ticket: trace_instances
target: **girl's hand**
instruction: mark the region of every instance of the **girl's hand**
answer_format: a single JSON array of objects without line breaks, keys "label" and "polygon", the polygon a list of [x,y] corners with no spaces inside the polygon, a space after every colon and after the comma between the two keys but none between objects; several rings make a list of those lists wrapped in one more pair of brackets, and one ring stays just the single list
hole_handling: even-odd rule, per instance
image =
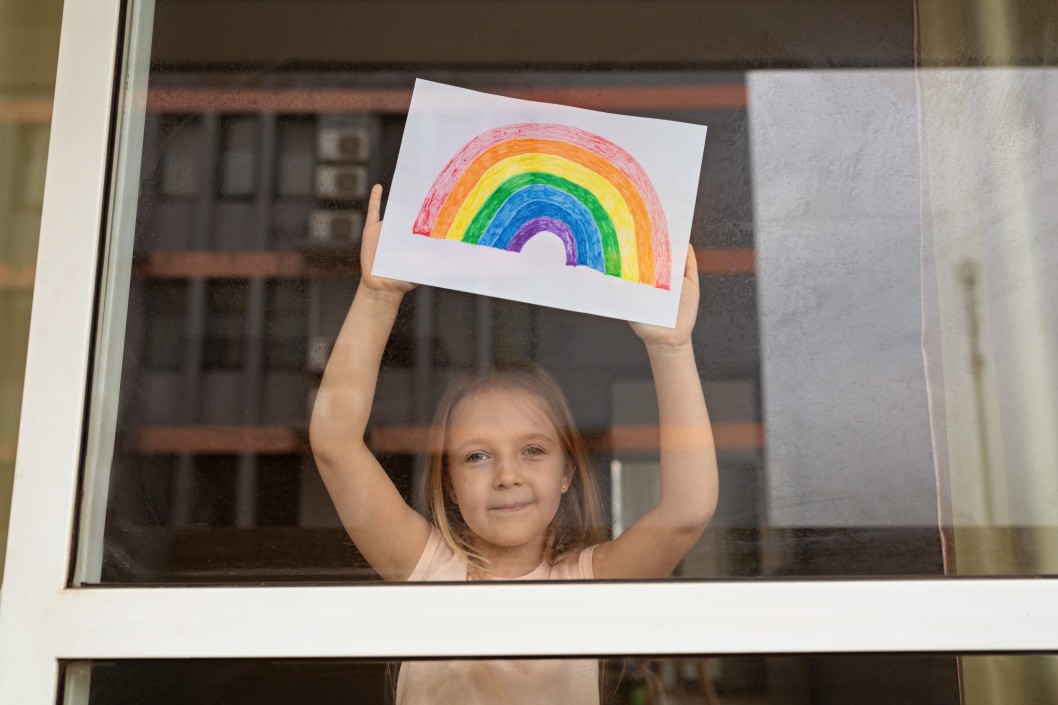
[{"label": "girl's hand", "polygon": [[371,190],[362,238],[360,258],[361,268],[361,278],[360,285],[376,292],[403,294],[413,289],[416,285],[412,283],[376,276],[371,273],[382,224],[380,216],[381,201],[383,189],[381,185],[375,184]]},{"label": "girl's hand", "polygon": [[687,255],[676,324],[676,328],[671,328],[635,322],[630,322],[631,327],[647,346],[678,347],[690,345],[692,332],[698,311],[699,297],[699,282],[697,264],[693,248],[689,245]]}]

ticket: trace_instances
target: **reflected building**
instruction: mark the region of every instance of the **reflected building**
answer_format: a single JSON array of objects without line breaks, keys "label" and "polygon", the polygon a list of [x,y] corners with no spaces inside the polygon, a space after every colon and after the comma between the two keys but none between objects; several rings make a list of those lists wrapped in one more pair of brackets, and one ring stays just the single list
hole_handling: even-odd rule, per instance
[{"label": "reflected building", "polygon": [[[359,237],[369,185],[389,182],[394,169],[414,77],[398,73],[261,75],[234,91],[223,84],[232,77],[197,73],[160,73],[153,75],[148,96],[124,368],[102,578],[104,582],[208,581],[234,578],[224,560],[267,533],[274,537],[255,550],[250,580],[371,579],[374,575],[349,544],[314,468],[307,442],[307,419],[329,353],[357,286]],[[450,79],[476,89],[721,126],[708,146],[692,242],[699,254],[704,303],[695,344],[719,443],[725,492],[714,528],[681,569],[684,576],[760,575],[759,542],[762,442],[744,82],[740,73],[600,74],[510,74],[463,73]],[[409,500],[432,411],[450,378],[480,366],[530,360],[542,364],[561,382],[588,443],[611,523],[620,531],[651,505],[657,493],[657,420],[650,369],[641,344],[625,323],[424,286],[407,298],[384,357],[369,441]]]}]

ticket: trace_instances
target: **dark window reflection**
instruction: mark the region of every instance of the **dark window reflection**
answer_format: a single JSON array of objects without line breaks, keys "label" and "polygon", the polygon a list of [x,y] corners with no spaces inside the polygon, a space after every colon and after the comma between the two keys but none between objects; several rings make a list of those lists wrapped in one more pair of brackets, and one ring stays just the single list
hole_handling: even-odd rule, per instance
[{"label": "dark window reflection", "polygon": [[[860,705],[957,705],[960,701],[958,658],[950,655],[835,655],[827,656],[759,656],[667,659],[635,658],[606,659],[600,663],[600,701],[605,705],[662,705],[666,703],[699,703],[707,705],[819,705],[825,703],[856,703]],[[334,660],[324,661],[290,660],[166,660],[158,661],[121,661],[67,664],[67,668],[91,669],[90,705],[121,705],[150,702],[154,705],[190,705],[194,703],[224,703],[228,705],[276,705],[294,702],[306,705],[357,704],[380,705],[392,702],[397,663]],[[1054,657],[999,656],[991,658],[1002,668],[1021,669],[1016,678],[1005,681],[1009,692],[1033,694],[1054,664]],[[1050,696],[1032,702],[1054,703]]]},{"label": "dark window reflection", "polygon": [[230,280],[217,280],[209,282],[207,290],[206,328],[204,346],[204,368],[216,370],[237,369],[243,365],[245,348],[247,343],[245,334],[248,285],[246,281]]},{"label": "dark window reflection", "polygon": [[301,507],[302,470],[297,457],[278,455],[261,457],[257,464],[257,490],[255,500],[255,517],[257,526],[268,527],[291,527],[297,525]]},{"label": "dark window reflection", "polygon": [[279,124],[277,152],[276,187],[278,199],[309,198],[312,193],[314,168],[316,163],[316,132],[315,119],[311,116],[284,117]]},{"label": "dark window reflection", "polygon": [[161,119],[160,188],[161,193],[170,198],[190,198],[195,196],[202,187],[203,176],[201,159],[203,150],[202,137],[202,121],[198,116],[169,114]]},{"label": "dark window reflection", "polygon": [[236,485],[239,460],[237,456],[225,455],[195,457],[191,482],[192,492],[195,497],[188,523],[220,527],[231,526],[235,523],[236,501]]},{"label": "dark window reflection", "polygon": [[258,119],[252,116],[240,116],[227,119],[222,126],[223,134],[221,153],[219,181],[219,196],[226,198],[249,198],[254,194],[258,153]]},{"label": "dark window reflection", "polygon": [[306,313],[307,293],[304,282],[299,280],[277,280],[268,283],[264,349],[266,367],[273,369],[300,370],[306,363],[307,323]]},{"label": "dark window reflection", "polygon": [[[241,42],[233,43],[217,4],[157,1],[135,238],[136,259],[105,540],[104,583],[368,580],[376,578],[347,539],[316,471],[306,438],[309,413],[330,350],[357,287],[359,239],[369,184],[391,182],[415,77],[618,112],[709,125],[691,243],[704,252],[696,354],[718,439],[722,492],[716,518],[677,575],[698,578],[774,575],[863,575],[938,574],[942,569],[939,533],[935,527],[770,526],[762,413],[752,187],[746,97],[747,72],[755,69],[913,67],[915,11],[911,2],[773,6],[744,3],[645,2],[600,24],[585,20],[585,3],[496,3],[484,25],[452,25],[444,3],[426,4],[410,19],[400,3],[374,3],[375,30],[360,33],[362,4],[260,3],[240,21]],[[409,500],[419,471],[425,426],[449,380],[461,371],[498,362],[533,361],[548,369],[563,386],[586,440],[603,498],[608,532],[635,520],[656,460],[649,445],[631,440],[657,430],[648,361],[625,323],[441,290],[421,289],[406,297],[383,359],[368,440]],[[530,27],[543,26],[559,50],[542,55]]]},{"label": "dark window reflection", "polygon": [[185,363],[184,330],[187,308],[187,281],[156,280],[148,282],[145,291],[145,306],[149,314],[146,319],[143,364],[147,367],[157,369],[177,369]]}]

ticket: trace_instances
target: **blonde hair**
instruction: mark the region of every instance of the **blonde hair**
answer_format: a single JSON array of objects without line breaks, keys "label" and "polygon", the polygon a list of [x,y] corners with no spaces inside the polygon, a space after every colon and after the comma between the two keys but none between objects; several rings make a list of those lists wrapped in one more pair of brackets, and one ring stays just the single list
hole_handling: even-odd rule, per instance
[{"label": "blonde hair", "polygon": [[564,394],[553,377],[536,364],[521,364],[491,368],[468,374],[451,385],[439,403],[431,429],[425,468],[420,480],[419,492],[424,514],[452,550],[464,560],[482,569],[488,569],[487,560],[473,549],[468,536],[469,531],[458,508],[449,495],[445,443],[452,414],[461,402],[487,391],[504,389],[522,391],[538,402],[541,410],[555,426],[562,449],[573,470],[569,489],[561,498],[558,510],[549,527],[544,558],[552,566],[566,553],[602,542],[606,539],[601,524],[600,502],[582,438],[576,426]]}]

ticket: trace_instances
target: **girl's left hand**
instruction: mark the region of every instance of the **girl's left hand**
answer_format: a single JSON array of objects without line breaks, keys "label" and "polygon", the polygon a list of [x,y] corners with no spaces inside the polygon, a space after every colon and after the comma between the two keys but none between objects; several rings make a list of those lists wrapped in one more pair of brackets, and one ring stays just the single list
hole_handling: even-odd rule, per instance
[{"label": "girl's left hand", "polygon": [[697,265],[693,247],[688,247],[676,325],[675,329],[649,324],[630,322],[631,327],[647,346],[679,347],[690,344],[692,331],[697,317],[699,301],[699,282]]}]

